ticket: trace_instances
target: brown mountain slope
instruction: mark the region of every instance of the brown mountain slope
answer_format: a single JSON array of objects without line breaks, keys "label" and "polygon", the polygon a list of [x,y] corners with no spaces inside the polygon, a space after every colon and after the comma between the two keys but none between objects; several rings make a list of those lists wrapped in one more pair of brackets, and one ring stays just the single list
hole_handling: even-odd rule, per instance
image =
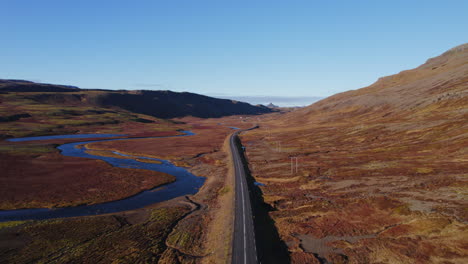
[{"label": "brown mountain slope", "polygon": [[[192,116],[204,118],[228,116],[233,115],[245,115],[269,113],[273,110],[264,106],[254,106],[247,103],[224,99],[215,98],[193,93],[185,92],[159,91],[141,91],[81,89],[71,86],[35,83],[27,81],[17,80],[4,80],[0,79],[0,102],[7,103],[13,99],[25,99],[23,104],[41,104],[61,107],[70,105],[79,106],[113,108],[123,109],[138,114],[144,114],[159,118],[171,118],[188,116]],[[0,111],[4,108],[0,106]]]},{"label": "brown mountain slope", "polygon": [[295,121],[299,123],[305,120],[316,120],[322,118],[338,120],[342,118],[349,117],[366,120],[370,115],[374,118],[385,117],[390,118],[395,117],[399,118],[406,115],[417,116],[419,114],[436,112],[441,110],[451,112],[455,115],[459,115],[465,105],[466,111],[466,96],[468,92],[468,44],[463,44],[448,51],[440,56],[430,59],[424,64],[415,69],[403,71],[397,74],[381,78],[370,86],[360,89],[337,94],[298,111],[288,116],[288,122]]},{"label": "brown mountain slope", "polygon": [[368,87],[335,95],[303,109],[279,116],[265,117],[260,129],[245,134],[242,139],[247,148],[247,154],[254,179],[267,185],[261,188],[265,200],[273,209],[270,214],[282,238],[288,246],[293,263],[341,262],[346,263],[466,263],[468,259],[467,237],[468,151],[468,45],[464,44],[428,61],[418,68],[382,78]]},{"label": "brown mountain slope", "polygon": [[169,118],[191,116],[204,118],[237,115],[255,115],[274,111],[264,106],[254,106],[247,103],[210,97],[186,92],[182,93],[167,91],[149,91],[97,90],[81,89],[71,86],[37,83],[19,80],[0,80],[0,138],[61,134],[93,132],[104,132],[102,126],[110,127],[111,126],[118,127],[129,122],[136,122],[140,128],[143,123],[166,123],[171,121],[159,120]]}]

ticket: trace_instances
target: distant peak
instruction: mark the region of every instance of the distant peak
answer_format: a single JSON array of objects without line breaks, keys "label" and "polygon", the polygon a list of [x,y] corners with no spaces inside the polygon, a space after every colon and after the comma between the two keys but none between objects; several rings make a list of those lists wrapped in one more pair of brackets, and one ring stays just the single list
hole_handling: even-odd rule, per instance
[{"label": "distant peak", "polygon": [[266,106],[269,108],[278,108],[280,107],[272,103],[270,103]]},{"label": "distant peak", "polygon": [[441,56],[445,57],[445,56],[458,54],[466,52],[468,52],[468,43],[465,43],[450,49],[442,54]]},{"label": "distant peak", "polygon": [[468,50],[468,43],[464,43],[466,44],[462,44],[453,48],[452,48],[446,52],[463,52]]}]

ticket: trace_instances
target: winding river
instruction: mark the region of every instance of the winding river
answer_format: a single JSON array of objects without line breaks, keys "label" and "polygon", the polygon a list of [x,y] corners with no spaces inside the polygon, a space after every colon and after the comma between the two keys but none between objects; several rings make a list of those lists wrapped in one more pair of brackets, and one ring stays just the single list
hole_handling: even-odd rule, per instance
[{"label": "winding river", "polygon": [[[184,168],[176,166],[166,160],[144,157],[125,155],[118,152],[112,152],[123,157],[122,158],[98,156],[86,153],[86,148],[80,145],[91,143],[108,141],[125,140],[142,139],[143,137],[138,138],[124,138],[97,140],[68,143],[62,145],[58,147],[62,155],[68,156],[89,158],[102,160],[116,167],[127,168],[144,169],[167,173],[177,177],[174,182],[159,186],[150,190],[143,191],[133,196],[119,200],[97,204],[72,207],[54,208],[50,209],[46,208],[7,210],[0,211],[0,222],[22,220],[41,220],[46,219],[105,214],[124,211],[141,208],[156,203],[172,199],[180,196],[193,194],[197,193],[200,187],[204,184],[205,178],[193,175]],[[83,134],[79,135],[66,135],[25,138],[18,138],[8,140],[14,142],[23,141],[74,138],[85,138],[108,137],[124,136],[126,135],[106,134]],[[189,131],[182,131],[184,135],[168,136],[172,137],[191,136],[196,134]],[[161,162],[160,164],[137,161],[137,159],[143,159],[153,160]],[[145,138],[168,138],[166,137],[144,137]]]}]

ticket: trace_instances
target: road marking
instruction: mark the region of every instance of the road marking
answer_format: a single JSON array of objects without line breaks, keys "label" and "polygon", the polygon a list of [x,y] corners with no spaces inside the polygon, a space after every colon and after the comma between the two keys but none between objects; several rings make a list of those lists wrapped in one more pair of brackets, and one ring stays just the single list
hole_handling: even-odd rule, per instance
[{"label": "road marking", "polygon": [[[245,173],[243,169],[243,163],[241,162],[239,150],[236,148],[234,138],[237,134],[236,132],[231,138],[231,146],[234,156],[237,156],[237,159],[234,160],[234,166],[238,173],[236,173],[238,177],[237,177],[240,182],[236,182],[236,186],[240,186],[241,191],[240,196],[241,194],[242,218],[243,238],[244,264],[247,264],[247,237],[246,226],[247,226],[245,213],[246,201],[244,191],[244,183],[245,177]],[[258,260],[257,257],[256,248],[255,233],[253,236],[253,252],[255,256],[255,264]],[[253,216],[252,209],[250,207],[250,212]],[[253,222],[253,218],[251,219]]]},{"label": "road marking", "polygon": [[244,263],[247,263],[246,242],[246,229],[245,212],[245,205],[244,188],[242,176],[240,180],[241,186],[242,206],[243,221],[243,225],[244,245]]}]

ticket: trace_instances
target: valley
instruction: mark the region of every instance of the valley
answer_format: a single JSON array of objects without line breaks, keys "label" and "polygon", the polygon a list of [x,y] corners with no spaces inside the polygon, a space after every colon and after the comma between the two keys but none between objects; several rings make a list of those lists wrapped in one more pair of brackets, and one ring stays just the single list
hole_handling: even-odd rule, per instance
[{"label": "valley", "polygon": [[[85,216],[37,221],[26,220],[1,222],[0,261],[12,263],[20,263],[32,261],[49,262],[86,262],[98,255],[101,261],[153,261],[158,260],[162,263],[173,263],[176,259],[185,262],[200,258],[211,263],[229,259],[231,236],[219,237],[218,233],[229,229],[232,224],[233,189],[228,170],[229,159],[225,139],[234,131],[232,127],[245,128],[251,126],[251,122],[237,116],[218,118],[183,117],[170,120],[129,112],[120,108],[105,108],[86,101],[59,101],[46,102],[28,101],[32,93],[55,95],[55,91],[42,92],[35,90],[29,93],[4,92],[1,96],[3,113],[27,112],[29,116],[16,119],[8,118],[1,124],[2,138],[64,134],[108,133],[115,134],[119,141],[90,142],[84,145],[88,154],[114,158],[114,150],[121,154],[139,156],[138,161],[148,164],[155,163],[154,158],[168,161],[206,179],[205,183],[195,195],[185,196],[133,210],[95,216]],[[176,180],[175,176],[165,173],[142,169],[113,167],[102,160],[63,156],[57,147],[67,143],[82,142],[80,138],[56,138],[44,140],[18,142],[3,140],[0,147],[2,158],[1,166],[2,210],[29,208],[49,208],[72,207],[83,205],[99,205],[106,202],[119,200]],[[110,247],[122,247],[122,251],[107,256],[102,254]],[[191,130],[194,136],[180,137],[182,130]],[[102,140],[107,138],[90,138],[85,141]],[[37,242],[45,246],[39,248]],[[57,236],[63,238],[59,242]],[[142,238],[140,234],[147,234]]]},{"label": "valley", "polygon": [[343,264],[468,264],[468,42],[468,0],[432,1],[111,1],[5,1],[0,1],[0,129],[0,264]]},{"label": "valley", "polygon": [[[203,177],[203,183],[187,192],[138,206],[113,211],[97,210],[82,214],[46,218],[5,220],[0,223],[0,263],[87,263],[92,262],[147,263],[247,263],[259,261],[276,263],[465,263],[467,254],[468,134],[468,47],[465,43],[431,59],[419,67],[382,78],[370,86],[334,95],[304,108],[269,108],[192,94],[163,91],[106,91],[12,80],[0,80],[0,194],[0,209],[4,211],[17,209],[96,208],[106,203],[122,201],[146,192],[156,194],[182,178],[161,168],[170,163],[196,177]],[[54,137],[41,140],[13,140],[24,137],[95,134],[89,138]],[[64,155],[63,146],[71,146],[69,150],[82,153],[76,156]],[[112,159],[121,159],[123,165],[113,166]],[[238,134],[240,142],[234,140],[233,134]]]}]

